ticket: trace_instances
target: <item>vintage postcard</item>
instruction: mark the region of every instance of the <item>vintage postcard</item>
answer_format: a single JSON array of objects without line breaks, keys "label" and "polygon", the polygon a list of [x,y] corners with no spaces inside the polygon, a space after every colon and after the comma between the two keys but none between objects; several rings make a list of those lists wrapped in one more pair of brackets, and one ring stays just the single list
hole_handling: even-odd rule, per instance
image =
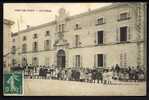
[{"label": "vintage postcard", "polygon": [[146,2],[126,3],[123,3],[4,3],[3,36],[3,92],[4,96],[146,96],[146,73],[147,69],[146,62],[146,56],[147,14]]}]

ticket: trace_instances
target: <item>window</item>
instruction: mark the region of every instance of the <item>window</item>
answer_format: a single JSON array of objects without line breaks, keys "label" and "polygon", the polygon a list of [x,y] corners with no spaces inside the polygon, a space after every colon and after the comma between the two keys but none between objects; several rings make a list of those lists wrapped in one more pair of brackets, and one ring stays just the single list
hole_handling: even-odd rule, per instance
[{"label": "window", "polygon": [[15,42],[15,39],[11,40],[14,42]]},{"label": "window", "polygon": [[123,66],[123,53],[120,53],[120,66]]},{"label": "window", "polygon": [[97,24],[95,25],[100,25],[104,24],[104,18],[98,18],[97,20]]},{"label": "window", "polygon": [[120,27],[120,42],[126,42],[127,40],[127,28],[128,30],[127,26],[123,27]]},{"label": "window", "polygon": [[78,23],[77,25],[76,23],[76,29],[80,28],[79,27]]},{"label": "window", "polygon": [[97,54],[97,66],[99,67],[103,67],[103,54]]},{"label": "window", "polygon": [[23,41],[27,40],[26,39],[26,36],[23,36]]},{"label": "window", "polygon": [[76,55],[75,58],[76,63],[75,64],[76,67],[80,67],[80,55]]},{"label": "window", "polygon": [[37,57],[33,57],[32,62],[33,65],[38,65],[39,63],[38,62],[38,58]]},{"label": "window", "polygon": [[33,37],[34,39],[37,38],[37,34],[34,34]]},{"label": "window", "polygon": [[79,35],[75,35],[75,47],[79,47]]},{"label": "window", "polygon": [[14,66],[16,63],[16,59],[12,59],[12,65]]},{"label": "window", "polygon": [[64,32],[64,27],[65,29],[64,25],[65,26],[64,24],[60,24],[59,27],[59,32]]},{"label": "window", "polygon": [[64,32],[64,24],[62,24],[62,32]]},{"label": "window", "polygon": [[22,64],[23,66],[27,64],[27,60],[24,56],[22,59]]},{"label": "window", "polygon": [[123,12],[125,13],[121,13],[120,16],[120,17],[118,21],[125,20],[129,19],[128,12]]},{"label": "window", "polygon": [[27,46],[28,45],[24,44],[22,46],[22,53],[25,53],[27,50]]},{"label": "window", "polygon": [[49,36],[50,35],[50,31],[46,31],[46,35],[44,36]]},{"label": "window", "polygon": [[98,31],[97,34],[97,45],[102,44],[103,44],[103,31]]},{"label": "window", "polygon": [[79,26],[81,25],[77,24],[76,23],[75,28],[74,30],[78,30],[82,28]]},{"label": "window", "polygon": [[38,43],[37,42],[33,42],[33,51],[38,51]]},{"label": "window", "polygon": [[12,54],[15,54],[16,52],[16,46],[12,46]]},{"label": "window", "polygon": [[44,46],[45,50],[49,50],[50,48],[50,41],[49,40],[45,40]]}]

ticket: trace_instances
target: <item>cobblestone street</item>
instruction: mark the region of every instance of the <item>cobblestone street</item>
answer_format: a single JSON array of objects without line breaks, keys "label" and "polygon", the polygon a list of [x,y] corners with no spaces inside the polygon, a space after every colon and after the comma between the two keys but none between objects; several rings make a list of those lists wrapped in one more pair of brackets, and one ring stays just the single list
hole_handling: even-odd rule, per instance
[{"label": "cobblestone street", "polygon": [[55,95],[59,95],[72,96],[70,95],[77,96],[85,96],[89,95],[100,96],[107,96],[114,95],[114,96],[118,95],[127,96],[125,95],[132,96],[143,96],[147,94],[145,93],[146,87],[146,82],[136,82],[138,83],[132,82],[113,82],[116,84],[110,85],[106,85],[94,83],[87,83],[81,82],[69,81],[51,80],[32,79],[31,79],[25,79],[24,82],[25,85],[24,90],[24,95],[27,96],[32,96],[30,95],[37,96],[46,96],[51,95],[51,96]]}]

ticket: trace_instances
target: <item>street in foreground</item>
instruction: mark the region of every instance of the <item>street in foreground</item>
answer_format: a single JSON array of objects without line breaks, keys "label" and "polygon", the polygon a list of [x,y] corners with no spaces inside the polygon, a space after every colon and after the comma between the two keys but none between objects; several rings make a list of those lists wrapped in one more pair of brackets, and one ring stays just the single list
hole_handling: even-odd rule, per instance
[{"label": "street in foreground", "polygon": [[115,81],[113,85],[108,85],[93,83],[77,82],[73,81],[69,81],[51,80],[33,79],[25,79],[24,82],[25,86],[24,87],[24,95],[27,96],[56,96],[60,95],[71,96],[86,96],[90,95],[95,96],[118,96],[116,95],[125,96],[145,96],[146,94],[146,82],[117,82]]}]

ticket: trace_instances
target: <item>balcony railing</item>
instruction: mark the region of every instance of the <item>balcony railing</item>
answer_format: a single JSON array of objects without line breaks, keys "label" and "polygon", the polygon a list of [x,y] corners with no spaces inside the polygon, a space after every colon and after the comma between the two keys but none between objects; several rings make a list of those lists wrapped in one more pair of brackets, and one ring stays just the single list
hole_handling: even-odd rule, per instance
[{"label": "balcony railing", "polygon": [[129,17],[122,17],[124,18],[119,18],[117,21],[129,20],[131,18]]}]

